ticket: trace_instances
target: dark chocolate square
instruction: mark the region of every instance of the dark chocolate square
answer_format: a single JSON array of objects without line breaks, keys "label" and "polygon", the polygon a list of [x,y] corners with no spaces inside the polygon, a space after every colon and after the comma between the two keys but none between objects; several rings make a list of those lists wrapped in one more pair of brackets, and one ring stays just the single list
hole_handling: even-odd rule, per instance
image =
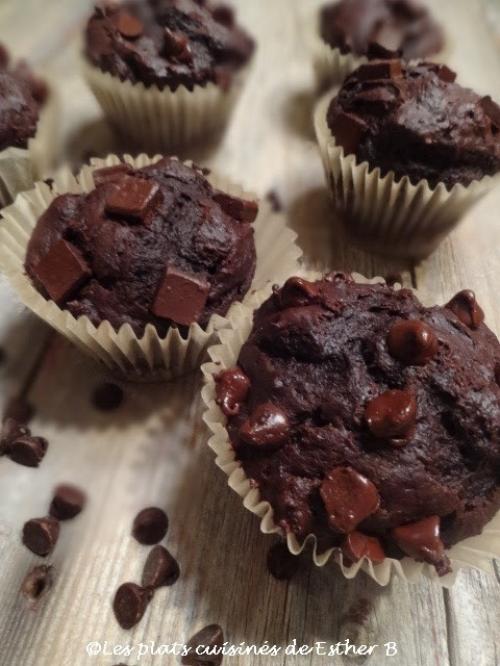
[{"label": "dark chocolate square", "polygon": [[59,304],[64,303],[91,275],[90,269],[78,249],[70,243],[61,239],[53,245],[47,254],[41,260],[34,269],[35,276],[42,285],[50,298]]},{"label": "dark chocolate square", "polygon": [[135,220],[144,221],[149,208],[159,191],[159,185],[155,182],[141,178],[125,175],[111,188],[109,193],[106,198],[105,207],[108,214],[129,218]]},{"label": "dark chocolate square", "polygon": [[210,288],[208,283],[194,275],[185,273],[174,267],[167,267],[158,289],[151,311],[158,317],[171,320],[180,325],[190,325],[198,320],[205,306]]},{"label": "dark chocolate square", "polygon": [[131,171],[131,165],[124,163],[119,164],[108,167],[105,167],[98,169],[93,172],[93,177],[96,187],[104,183],[113,182],[118,182],[126,174]]},{"label": "dark chocolate square", "polygon": [[395,60],[390,60],[371,62],[361,65],[356,72],[357,76],[360,81],[392,79],[402,75],[401,61],[394,59]]},{"label": "dark chocolate square", "polygon": [[219,204],[226,214],[241,222],[251,223],[256,219],[258,212],[258,206],[256,201],[241,199],[222,192],[218,192],[214,194],[213,199]]},{"label": "dark chocolate square", "polygon": [[342,146],[346,155],[355,153],[362,137],[367,128],[366,123],[360,118],[352,114],[341,112],[334,117],[330,122],[330,128],[338,145]]}]

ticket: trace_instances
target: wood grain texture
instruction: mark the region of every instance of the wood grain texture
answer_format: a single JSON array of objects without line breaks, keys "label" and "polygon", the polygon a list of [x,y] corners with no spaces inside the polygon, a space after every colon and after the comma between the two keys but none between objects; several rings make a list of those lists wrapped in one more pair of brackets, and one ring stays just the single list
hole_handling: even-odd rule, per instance
[{"label": "wood grain texture", "polygon": [[[117,663],[156,665],[180,663],[173,657],[86,656],[86,642],[130,643],[182,641],[208,622],[220,622],[230,643],[302,643],[350,641],[380,645],[395,640],[399,650],[397,657],[385,658],[380,650],[354,663],[407,666],[492,666],[500,664],[500,577],[464,570],[453,589],[445,592],[428,581],[412,586],[396,578],[384,589],[364,575],[347,582],[332,563],[320,571],[307,563],[291,583],[276,582],[266,573],[265,560],[271,540],[258,532],[258,521],[241,507],[241,501],[227,488],[225,476],[213,465],[200,415],[198,375],[167,385],[125,385],[126,401],[121,410],[104,416],[91,408],[91,391],[106,375],[61,338],[54,336],[29,392],[38,412],[33,428],[50,439],[50,449],[40,469],[30,470],[0,459],[1,502],[0,507],[0,666],[110,666]],[[237,0],[240,17],[258,38],[259,49],[252,75],[226,136],[217,148],[199,147],[184,155],[214,167],[262,195],[272,188],[278,192],[311,266],[353,270],[372,276],[401,270],[406,284],[414,284],[428,302],[443,302],[464,285],[476,289],[491,326],[500,333],[496,282],[500,261],[497,193],[486,199],[428,261],[417,267],[376,257],[350,246],[331,210],[310,121],[315,96],[305,34],[319,0]],[[59,79],[64,106],[61,126],[67,159],[75,164],[91,154],[102,155],[121,148],[78,75],[78,31],[88,2],[55,0],[4,0],[0,5],[0,38]],[[137,510],[153,503],[165,507],[172,521],[166,543],[179,560],[183,574],[175,586],[159,591],[140,625],[130,632],[120,631],[111,611],[112,595],[120,582],[138,579],[148,551],[130,538],[131,522]],[[19,544],[19,532],[25,519],[45,513],[53,486],[62,480],[77,483],[88,490],[90,504],[79,518],[63,526],[61,538],[52,560],[56,572],[54,588],[36,613],[28,613],[17,592],[23,577],[36,560]],[[464,81],[500,97],[500,64],[478,0],[442,0],[431,4],[449,28],[448,58],[459,70]],[[46,339],[47,330],[19,307],[5,286],[0,284],[0,345],[8,348],[10,361],[0,372],[0,399],[23,384]],[[353,663],[351,658],[291,657],[281,654],[277,659],[244,657],[225,661],[236,666],[301,665],[327,666]],[[26,15],[37,29],[26,29]]]}]

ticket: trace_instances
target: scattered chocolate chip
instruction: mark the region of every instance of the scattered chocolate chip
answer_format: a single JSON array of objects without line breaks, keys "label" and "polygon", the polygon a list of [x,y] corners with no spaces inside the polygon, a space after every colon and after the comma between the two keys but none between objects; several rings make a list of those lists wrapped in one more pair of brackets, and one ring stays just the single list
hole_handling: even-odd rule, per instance
[{"label": "scattered chocolate chip", "polygon": [[300,557],[292,554],[288,549],[286,543],[281,541],[276,543],[269,549],[267,557],[267,566],[270,573],[273,577],[279,580],[290,580],[296,573],[300,567]]},{"label": "scattered chocolate chip", "polygon": [[135,39],[142,35],[144,27],[141,21],[135,16],[126,11],[120,10],[114,17],[115,26],[122,36],[128,39]]},{"label": "scattered chocolate chip", "polygon": [[213,624],[205,627],[195,634],[187,643],[188,654],[182,658],[182,663],[186,666],[199,666],[203,664],[209,666],[220,666],[223,658],[222,650],[224,642],[224,636],[222,628],[218,624]]},{"label": "scattered chocolate chip", "polygon": [[0,455],[3,455],[9,452],[10,446],[15,439],[29,435],[30,431],[28,427],[9,417],[3,422],[0,433]]},{"label": "scattered chocolate chip", "polygon": [[462,290],[455,295],[445,306],[453,312],[462,323],[472,329],[477,329],[484,320],[484,313],[476,300],[475,293],[471,290]]},{"label": "scattered chocolate chip", "polygon": [[42,598],[49,590],[53,583],[53,566],[40,565],[34,567],[26,576],[23,581],[20,590],[22,595],[26,600],[30,609],[34,610]]},{"label": "scattered chocolate chip", "polygon": [[152,308],[153,314],[161,318],[169,319],[178,324],[188,326],[196,322],[203,312],[211,288],[207,281],[194,275],[188,274],[174,267],[167,267],[158,289]]},{"label": "scattered chocolate chip", "polygon": [[284,411],[270,402],[267,402],[257,406],[248,419],[244,422],[240,428],[239,433],[240,438],[248,444],[264,449],[273,449],[284,443],[288,436],[289,432],[289,423],[288,418]]},{"label": "scattered chocolate chip", "polygon": [[131,171],[131,166],[127,163],[122,163],[108,167],[104,167],[93,171],[93,179],[96,187],[102,185],[103,183],[118,182],[126,174]]},{"label": "scattered chocolate chip", "polygon": [[60,526],[58,521],[51,517],[46,517],[28,520],[24,525],[22,539],[23,544],[31,551],[37,555],[44,557],[50,554],[54,548],[57,542],[59,536]]},{"label": "scattered chocolate chip", "polygon": [[500,129],[500,106],[494,102],[489,95],[482,98],[479,103],[484,112],[489,118],[492,124],[495,128]]},{"label": "scattered chocolate chip", "polygon": [[258,212],[258,205],[256,201],[241,199],[222,192],[216,192],[213,196],[214,201],[218,203],[226,214],[241,222],[252,223],[256,219]]},{"label": "scattered chocolate chip", "polygon": [[385,558],[385,553],[379,540],[375,537],[371,537],[357,531],[354,531],[347,535],[342,547],[342,551],[345,558],[350,562],[357,562],[365,556],[374,563],[381,563]]},{"label": "scattered chocolate chip", "polygon": [[118,180],[110,190],[106,198],[105,207],[107,214],[114,215],[135,220],[144,221],[148,210],[157,195],[159,191],[159,185],[155,182],[145,179],[125,175],[119,180]]},{"label": "scattered chocolate chip", "polygon": [[33,269],[34,274],[50,298],[58,304],[64,303],[91,275],[90,269],[78,249],[66,240],[61,239],[54,244],[46,254]]},{"label": "scattered chocolate chip", "polygon": [[360,118],[350,113],[340,112],[330,119],[330,128],[335,138],[337,144],[343,148],[346,156],[355,152],[361,140],[363,135],[368,128],[367,124]]},{"label": "scattered chocolate chip", "polygon": [[95,408],[102,411],[110,411],[118,409],[122,405],[124,398],[124,393],[121,387],[111,382],[104,382],[96,387],[92,396],[92,402]]},{"label": "scattered chocolate chip", "polygon": [[385,60],[383,61],[376,61],[361,65],[356,71],[357,76],[360,81],[387,79],[393,79],[402,75],[402,68],[400,60]]},{"label": "scattered chocolate chip", "polygon": [[168,517],[162,509],[155,507],[149,507],[140,511],[135,518],[133,523],[132,534],[137,541],[144,545],[152,545],[156,544],[163,539],[166,534],[168,527]]},{"label": "scattered chocolate chip", "polygon": [[29,467],[38,467],[40,463],[43,459],[48,449],[48,443],[45,438],[26,435],[14,439],[9,446],[8,451],[9,458],[14,462],[21,465]]},{"label": "scattered chocolate chip", "polygon": [[394,540],[404,553],[418,561],[425,561],[435,565],[440,576],[450,571],[449,561],[444,552],[444,545],[440,537],[440,518],[437,516],[430,516],[419,521],[392,529],[391,534]]},{"label": "scattered chocolate chip", "polygon": [[327,513],[330,526],[335,530],[345,533],[352,532],[363,520],[377,511],[380,503],[380,498],[376,487],[372,482],[351,467],[336,467],[327,474],[320,488],[320,493]]},{"label": "scattered chocolate chip", "polygon": [[318,299],[319,291],[317,284],[298,277],[290,277],[284,284],[280,292],[280,303],[282,307],[292,307],[306,305]]},{"label": "scattered chocolate chip", "polygon": [[235,18],[233,9],[229,6],[225,4],[219,4],[214,7],[212,11],[212,15],[215,20],[221,24],[229,28],[233,27],[235,22]]},{"label": "scattered chocolate chip", "polygon": [[269,203],[273,212],[278,213],[283,211],[283,204],[281,199],[278,193],[274,188],[267,193],[265,198]]},{"label": "scattered chocolate chip", "polygon": [[82,490],[75,486],[67,484],[61,484],[56,487],[52,501],[49,510],[49,514],[53,517],[61,521],[71,519],[79,514],[85,506],[86,500],[86,495]]},{"label": "scattered chocolate chip", "polygon": [[179,564],[167,549],[160,545],[156,545],[150,552],[144,566],[142,578],[142,586],[147,587],[156,588],[173,585],[178,579],[180,574]]},{"label": "scattered chocolate chip", "polygon": [[13,397],[8,402],[3,415],[3,422],[10,418],[22,424],[26,424],[30,422],[34,415],[35,411],[33,405],[22,398],[18,397]]},{"label": "scattered chocolate chip", "polygon": [[438,339],[431,327],[422,321],[416,320],[404,320],[400,319],[393,324],[388,332],[387,343],[390,354],[395,358],[409,365],[425,365],[434,357],[438,350]]},{"label": "scattered chocolate chip", "polygon": [[142,618],[149,603],[153,595],[153,591],[142,587],[132,582],[126,582],[121,585],[116,592],[113,604],[113,608],[115,616],[120,626],[124,629],[129,629],[136,625]]},{"label": "scattered chocolate chip", "polygon": [[368,402],[365,409],[365,418],[370,431],[378,438],[393,440],[396,445],[399,440],[403,440],[409,437],[415,425],[417,409],[416,399],[414,393],[408,390],[388,390]]},{"label": "scattered chocolate chip", "polygon": [[250,387],[250,380],[239,367],[225,370],[216,377],[216,402],[221,408],[223,412],[226,416],[233,416],[239,413],[241,403],[245,401],[247,395]]}]

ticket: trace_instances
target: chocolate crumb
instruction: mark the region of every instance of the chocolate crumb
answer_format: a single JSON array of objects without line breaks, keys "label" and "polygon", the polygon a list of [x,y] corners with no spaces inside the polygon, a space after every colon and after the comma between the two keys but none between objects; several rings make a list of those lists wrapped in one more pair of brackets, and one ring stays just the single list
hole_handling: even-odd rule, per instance
[{"label": "chocolate crumb", "polygon": [[49,511],[51,516],[61,521],[71,519],[79,514],[85,506],[86,500],[86,495],[82,490],[75,486],[67,484],[61,484],[56,487]]},{"label": "chocolate crumb", "polygon": [[112,411],[118,409],[124,401],[124,393],[121,387],[111,382],[104,382],[95,388],[92,398],[92,402],[95,408],[101,411]]},{"label": "chocolate crumb", "polygon": [[155,507],[148,507],[139,512],[135,518],[133,523],[132,534],[137,541],[144,545],[152,545],[156,544],[163,539],[166,534],[168,527],[168,517],[162,509]]},{"label": "chocolate crumb", "polygon": [[41,600],[53,585],[53,567],[49,565],[40,565],[34,567],[26,576],[23,581],[21,587],[21,594],[26,599],[28,607],[32,610],[35,610]]}]

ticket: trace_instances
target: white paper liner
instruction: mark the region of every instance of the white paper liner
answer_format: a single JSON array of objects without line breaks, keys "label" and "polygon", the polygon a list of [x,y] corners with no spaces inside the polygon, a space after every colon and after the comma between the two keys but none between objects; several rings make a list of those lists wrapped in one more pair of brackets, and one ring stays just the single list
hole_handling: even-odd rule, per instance
[{"label": "white paper liner", "polygon": [[[468,566],[494,573],[492,560],[500,555],[500,512],[486,525],[481,534],[464,540],[447,551],[452,565],[452,572],[442,577],[438,576],[433,566],[407,557],[401,560],[386,558],[382,563],[374,564],[366,557],[350,566],[344,564],[342,552],[337,547],[318,554],[316,538],[312,533],[301,543],[293,533],[286,533],[273,521],[273,510],[269,502],[261,500],[258,488],[252,486],[240,462],[237,460],[226,429],[226,418],[215,401],[215,378],[222,370],[236,366],[242,346],[253,328],[253,313],[247,308],[241,307],[236,311],[231,326],[219,332],[220,343],[209,348],[208,354],[212,360],[202,365],[204,384],[201,396],[206,407],[203,418],[212,434],[207,444],[216,454],[215,464],[228,476],[228,484],[243,500],[244,507],[259,517],[261,533],[285,536],[288,548],[295,556],[301,553],[308,543],[312,543],[312,557],[315,564],[322,567],[332,558],[337,562],[344,576],[349,579],[353,578],[362,570],[382,586],[388,585],[393,572],[410,582],[417,582],[424,576],[444,587],[451,587],[460,568]],[[319,279],[323,274],[303,269],[293,274],[312,280]],[[353,274],[355,281],[365,283],[385,283],[382,277],[368,279],[358,274]],[[260,293],[255,300],[255,307],[261,304],[269,294]]]},{"label": "white paper liner", "polygon": [[337,91],[333,90],[322,97],[314,112],[314,125],[328,185],[336,207],[343,217],[347,232],[355,241],[371,250],[390,256],[420,259],[428,256],[461,220],[470,207],[500,183],[500,175],[486,176],[479,181],[474,181],[466,187],[458,183],[450,191],[440,182],[433,190],[425,179],[414,186],[406,175],[397,181],[393,171],[382,177],[379,167],[371,169],[367,162],[358,163],[355,154],[345,155],[342,147],[337,146],[327,123],[326,115],[329,103]]},{"label": "white paper liner", "polygon": [[143,150],[154,152],[167,149],[178,148],[202,139],[209,140],[226,125],[231,112],[242,90],[250,65],[243,68],[235,76],[228,91],[213,83],[202,86],[196,85],[191,92],[181,85],[174,93],[167,87],[162,90],[156,86],[147,87],[141,83],[122,81],[117,77],[103,71],[84,60],[82,65],[85,78],[108,120],[117,128],[120,133],[130,139]]},{"label": "white paper liner", "polygon": [[[53,191],[44,183],[37,183],[34,189],[19,195],[14,203],[2,212],[4,219],[0,228],[0,267],[6,275],[21,301],[39,316],[84,351],[121,376],[136,381],[150,381],[171,379],[199,367],[207,347],[216,341],[216,331],[230,325],[239,304],[233,303],[225,317],[213,314],[205,330],[195,323],[189,327],[187,337],[183,338],[177,328],[170,328],[165,338],[161,338],[152,324],[147,325],[143,337],[138,338],[129,324],[124,324],[117,333],[106,320],[96,328],[85,315],[77,319],[69,312],[61,309],[55,302],[46,300],[34,287],[24,271],[24,260],[29,239],[38,219],[55,197],[64,192],[80,193],[94,190],[93,170],[120,163],[120,159],[113,154],[104,159],[93,159],[91,166],[85,165],[76,177],[65,167],[54,177]],[[262,201],[259,205],[259,213],[254,223],[257,260],[254,280],[243,302],[252,308],[255,293],[285,279],[287,275],[296,270],[302,252],[295,243],[296,234],[286,226],[284,217],[272,213],[269,205]],[[206,177],[214,187],[239,197],[256,198],[225,178],[211,173]],[[135,158],[125,155],[124,160],[138,169],[161,159],[160,155],[151,158],[143,154]]]},{"label": "white paper liner", "polygon": [[47,99],[41,109],[35,136],[28,141],[27,148],[7,148],[0,152],[0,207],[10,204],[14,200],[17,193],[31,189],[36,181],[45,177],[51,167],[57,151],[56,130],[57,125],[58,103],[57,93],[54,85],[49,85]]},{"label": "white paper liner", "polygon": [[318,34],[314,36],[313,45],[313,65],[316,83],[317,86],[321,91],[333,85],[341,84],[347,76],[362,64],[369,61],[366,56],[357,56],[352,53],[343,54],[339,48],[331,46],[327,43]]}]

